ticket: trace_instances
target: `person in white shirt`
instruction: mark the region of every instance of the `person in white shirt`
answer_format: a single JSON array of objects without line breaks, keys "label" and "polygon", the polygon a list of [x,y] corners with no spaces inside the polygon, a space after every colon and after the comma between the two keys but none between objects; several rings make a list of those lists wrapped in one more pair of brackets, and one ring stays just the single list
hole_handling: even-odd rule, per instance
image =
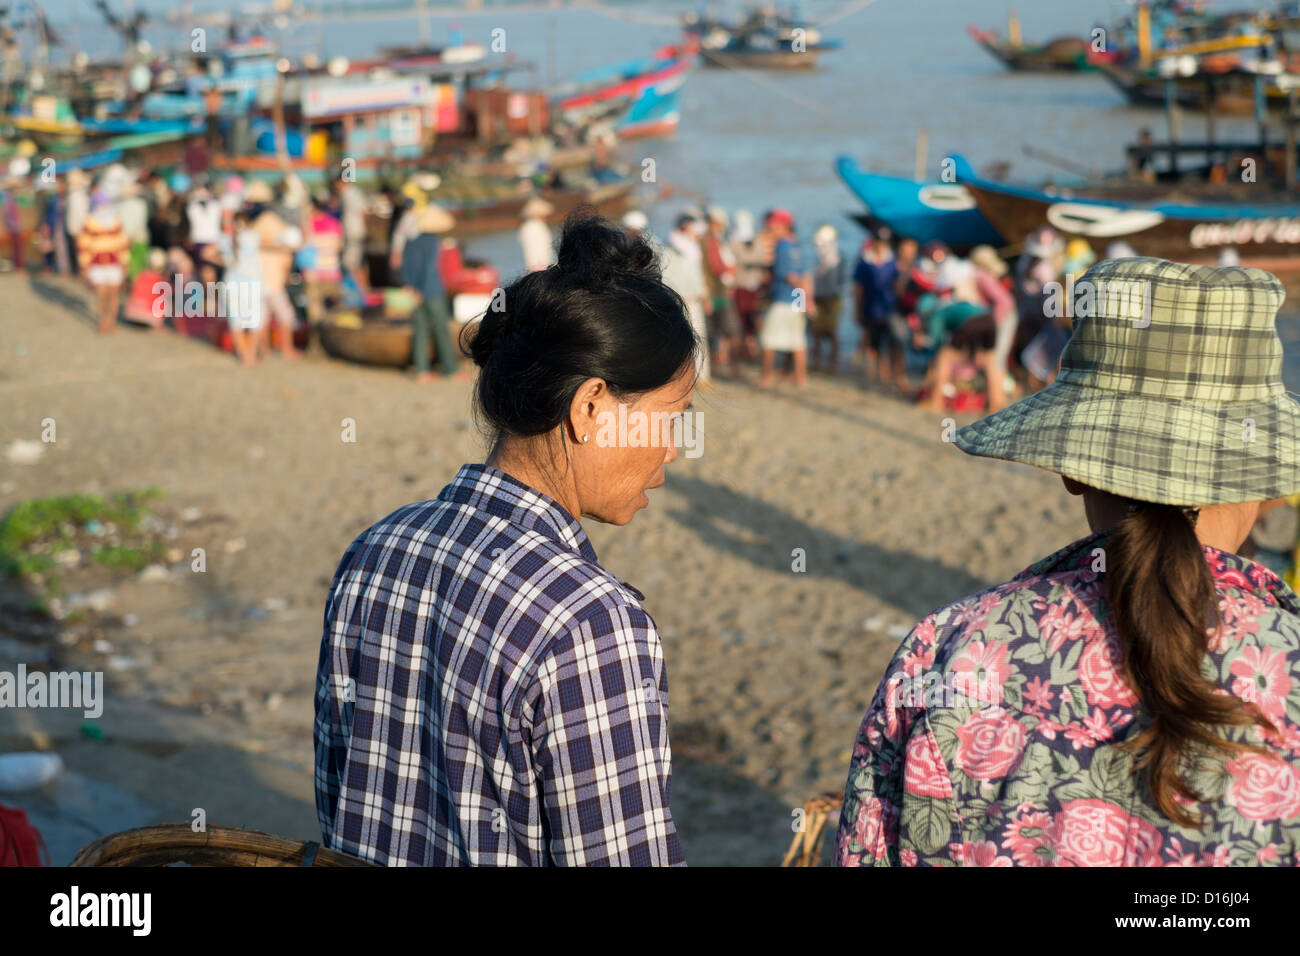
[{"label": "person in white shirt", "polygon": [[518,237],[523,253],[525,269],[530,272],[544,270],[550,267],[554,260],[553,239],[545,218],[554,212],[554,207],[547,201],[538,197],[532,197],[524,206],[522,211],[523,221],[518,231]]},{"label": "person in white shirt", "polygon": [[344,240],[342,267],[354,280],[363,292],[369,291],[369,284],[365,261],[365,249],[367,237],[367,227],[366,222],[367,204],[365,196],[353,182],[339,179],[337,189]]},{"label": "person in white shirt", "polygon": [[91,210],[90,185],[90,177],[81,169],[72,169],[67,176],[67,191],[65,211],[65,227],[69,243],[75,243],[76,239],[83,231]]},{"label": "person in white shirt", "polygon": [[148,208],[147,202],[141,193],[141,188],[138,182],[133,179],[123,183],[117,205],[117,212],[124,234],[130,245],[129,273],[132,278],[147,265],[149,251]]},{"label": "person in white shirt", "polygon": [[687,307],[688,318],[704,346],[697,353],[697,381],[701,383],[709,382],[711,378],[707,317],[711,304],[708,298],[702,248],[700,242],[705,230],[704,222],[689,213],[679,217],[662,255],[662,280],[682,298]]}]

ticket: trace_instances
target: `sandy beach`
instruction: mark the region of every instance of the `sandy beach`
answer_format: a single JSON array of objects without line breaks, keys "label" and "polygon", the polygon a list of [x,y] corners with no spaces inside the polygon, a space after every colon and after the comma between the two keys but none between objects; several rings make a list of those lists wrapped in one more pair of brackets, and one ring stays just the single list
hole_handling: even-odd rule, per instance
[{"label": "sandy beach", "polygon": [[[721,382],[697,400],[704,427],[702,455],[678,459],[649,506],[627,528],[587,527],[602,563],[641,590],[662,634],[668,670],[673,768],[672,807],[690,863],[770,865],[779,862],[791,836],[791,812],[810,795],[843,787],[854,731],[899,638],[929,609],[1005,578],[1085,531],[1081,510],[1052,474],[964,457],[944,436],[942,417],[865,388],[856,376],[816,377],[805,391]],[[32,463],[0,461],[0,512],[35,496],[159,487],[158,514],[175,525],[173,561],[111,583],[94,641],[43,637],[60,664],[106,668],[111,691],[106,708],[143,704],[232,727],[227,746],[275,760],[310,793],[313,688],[326,587],[342,553],[356,534],[400,505],[434,496],[463,462],[482,460],[486,448],[471,419],[468,382],[418,386],[405,374],[350,365],[316,355],[247,368],[202,342],[125,327],[105,338],[95,333],[82,286],[70,281],[0,275],[0,447],[41,438],[43,419],[55,419],[57,436]],[[7,667],[36,632],[11,620],[0,625]],[[305,807],[293,837],[319,839]],[[206,572],[191,570],[193,548],[204,548]],[[250,776],[240,787],[275,787],[265,776]],[[355,423],[356,442],[344,441],[345,419]],[[125,765],[113,785],[132,789]],[[807,570],[794,571],[801,548]]]}]

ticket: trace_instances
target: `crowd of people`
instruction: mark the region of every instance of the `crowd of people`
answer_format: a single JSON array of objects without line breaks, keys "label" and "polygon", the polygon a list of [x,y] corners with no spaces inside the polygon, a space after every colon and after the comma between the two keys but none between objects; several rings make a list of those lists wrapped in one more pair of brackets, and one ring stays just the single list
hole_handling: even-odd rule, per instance
[{"label": "crowd of people", "polygon": [[[371,283],[369,206],[389,204],[385,285],[403,286],[415,304],[414,365],[421,380],[431,378],[428,339],[435,340],[445,374],[461,374],[448,333],[447,291],[463,266],[457,243],[445,237],[453,218],[427,200],[439,182],[428,173],[369,197],[345,177],[333,177],[327,187],[313,191],[291,171],[274,187],[264,180],[204,173],[163,172],[114,163],[95,176],[75,168],[44,183],[38,175],[26,193],[11,182],[0,197],[14,267],[79,278],[92,287],[99,332],[114,333],[120,318],[157,329],[170,327],[182,335],[208,331],[208,319],[228,325],[231,350],[243,363],[254,364],[275,347],[287,358],[297,358],[306,330],[336,308],[362,308],[382,298]],[[35,229],[24,230],[17,199],[33,197]],[[432,257],[419,238],[436,232]],[[38,252],[39,262],[27,261],[29,249]]]},{"label": "crowd of people", "polygon": [[[939,410],[999,410],[1020,395],[1037,391],[1052,381],[1072,324],[1067,309],[1059,315],[1046,306],[1055,286],[1068,303],[1070,283],[1097,260],[1097,252],[1083,239],[1066,240],[1050,227],[1044,226],[1025,239],[1013,270],[992,246],[977,246],[964,256],[942,242],[894,238],[886,228],[869,233],[855,259],[845,257],[836,227],[822,223],[812,232],[811,257],[802,245],[792,213],[779,207],[766,213],[758,230],[751,212],[689,206],[679,214],[660,252],[665,282],[684,299],[693,326],[710,347],[700,360],[700,378],[707,382],[714,373],[743,379],[743,361],[760,363],[754,385],[770,387],[782,376],[798,387],[806,384],[809,367],[834,375],[844,371],[845,344],[857,340],[850,359],[867,380]],[[636,210],[624,216],[623,227],[635,235],[646,232],[646,215]],[[1111,243],[1105,251],[1109,259],[1137,255],[1126,243]],[[545,257],[535,267],[545,268],[551,260]],[[853,324],[842,325],[847,310]],[[533,248],[550,248],[534,239]]]},{"label": "crowd of people", "polygon": [[[850,363],[870,382],[942,411],[995,410],[1050,383],[1070,332],[1070,316],[1044,308],[1054,286],[1067,288],[1098,256],[1082,238],[1068,241],[1046,225],[1024,239],[1013,270],[992,246],[978,246],[963,256],[941,242],[896,238],[883,228],[869,233],[856,256],[846,256],[834,225],[817,225],[806,250],[791,211],[776,207],[757,220],[749,211],[687,206],[659,246],[664,280],[685,302],[692,325],[709,347],[700,355],[700,377],[746,378],[745,363],[757,364],[755,386],[806,385],[809,368],[840,375]],[[413,304],[413,363],[418,381],[434,380],[429,343],[443,376],[465,377],[457,333],[467,317],[453,314],[449,303],[465,263],[449,233],[455,220],[430,201],[439,178],[425,173],[370,197],[342,176],[314,193],[290,170],[275,189],[262,179],[137,169],[115,163],[95,179],[75,168],[37,189],[36,239],[47,270],[80,276],[93,288],[100,332],[113,332],[120,314],[130,321],[184,332],[199,317],[214,317],[228,324],[231,349],[243,363],[255,363],[276,345],[286,357],[296,357],[304,326],[320,322],[335,305],[359,309],[376,301],[367,209],[371,202],[388,206],[387,266],[376,285],[403,286]],[[554,263],[550,204],[538,196],[523,206],[518,236],[526,271],[544,270]],[[630,235],[648,234],[647,215],[634,209],[621,222]],[[0,213],[16,222],[10,189],[0,203]],[[1107,259],[1136,254],[1122,243],[1112,243]],[[23,266],[23,244],[14,241],[14,262]]]},{"label": "crowd of people", "polygon": [[287,357],[297,356],[293,333],[299,317],[289,290],[291,275],[307,314],[318,321],[328,303],[359,295],[367,286],[360,259],[365,239],[364,201],[353,184],[337,179],[328,190],[311,193],[297,176],[288,175],[277,190],[261,180],[138,169],[114,163],[95,178],[77,168],[36,187],[36,240],[46,271],[79,276],[94,289],[100,333],[115,331],[119,317],[160,329],[168,324],[184,335],[191,320],[210,317],[227,320],[239,359],[252,364],[270,347],[271,324],[279,330],[278,346]]}]

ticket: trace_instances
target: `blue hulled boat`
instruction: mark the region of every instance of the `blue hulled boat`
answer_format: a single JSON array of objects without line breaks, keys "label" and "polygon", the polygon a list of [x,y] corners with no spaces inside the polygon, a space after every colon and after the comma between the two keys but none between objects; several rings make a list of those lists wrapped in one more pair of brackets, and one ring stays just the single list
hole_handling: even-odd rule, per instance
[{"label": "blue hulled boat", "polygon": [[866,206],[871,217],[886,225],[896,234],[923,242],[939,240],[959,249],[981,244],[1003,245],[1003,238],[978,209],[974,198],[966,188],[958,183],[926,182],[872,173],[863,170],[851,156],[843,155],[836,159],[837,172],[848,187]]}]

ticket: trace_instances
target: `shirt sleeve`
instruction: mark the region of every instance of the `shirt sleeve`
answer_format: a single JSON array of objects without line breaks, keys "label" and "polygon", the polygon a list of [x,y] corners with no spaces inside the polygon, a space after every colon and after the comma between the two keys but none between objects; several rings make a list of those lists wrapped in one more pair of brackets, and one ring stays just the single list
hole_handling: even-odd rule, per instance
[{"label": "shirt sleeve", "polygon": [[686,863],[669,809],[671,763],[667,727],[667,685],[658,633],[650,616],[640,608],[625,605],[602,610],[579,623],[563,638],[555,642],[536,679],[539,695],[528,729],[551,862],[563,866],[614,865],[666,866]]},{"label": "shirt sleeve", "polygon": [[889,666],[868,709],[855,741],[837,836],[834,861],[836,866],[890,866],[899,864],[898,827],[903,798],[905,747],[912,716],[901,700],[906,675],[903,649],[909,645],[906,640]]}]

